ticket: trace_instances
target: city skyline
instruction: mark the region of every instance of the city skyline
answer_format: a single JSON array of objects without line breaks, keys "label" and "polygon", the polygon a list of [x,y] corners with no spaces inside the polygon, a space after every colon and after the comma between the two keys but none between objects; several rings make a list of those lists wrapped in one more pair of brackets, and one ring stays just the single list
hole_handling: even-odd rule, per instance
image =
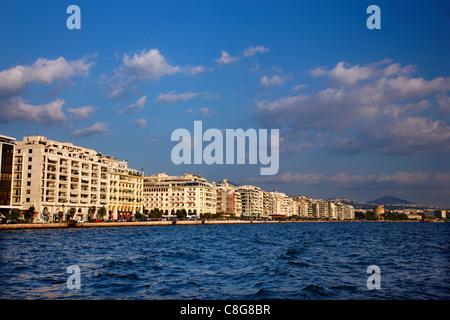
[{"label": "city skyline", "polygon": [[[291,196],[305,195],[314,198],[348,198],[366,202],[389,194],[422,205],[450,207],[450,113],[448,92],[450,88],[448,53],[449,5],[441,0],[429,5],[424,1],[415,1],[405,4],[385,1],[370,2],[350,1],[337,3],[329,1],[310,2],[238,2],[178,1],[145,3],[76,1],[81,9],[81,30],[68,30],[66,24],[68,3],[28,3],[18,1],[0,3],[1,46],[0,73],[0,133],[20,140],[24,136],[37,134],[58,141],[68,141],[128,161],[129,166],[150,175],[164,172],[169,175],[198,174],[210,181],[228,181],[283,192]],[[175,143],[170,140],[171,133],[178,128],[192,130],[195,120],[201,120],[205,129],[280,129],[280,161],[278,174],[271,176],[260,176],[259,165],[173,165],[170,156]],[[368,30],[366,7],[375,3],[381,7],[381,30]]]}]

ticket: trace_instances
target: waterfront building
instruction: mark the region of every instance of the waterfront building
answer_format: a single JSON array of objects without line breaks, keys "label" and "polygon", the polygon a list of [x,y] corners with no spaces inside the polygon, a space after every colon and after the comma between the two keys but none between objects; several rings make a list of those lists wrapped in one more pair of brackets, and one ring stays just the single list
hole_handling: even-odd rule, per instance
[{"label": "waterfront building", "polygon": [[332,217],[332,211],[331,204],[329,201],[322,199],[311,199],[312,203],[311,208],[310,217],[314,218],[325,219],[331,219]]},{"label": "waterfront building", "polygon": [[12,203],[13,185],[14,166],[13,163],[15,148],[15,143],[14,145],[15,138],[9,137],[4,135],[0,135],[0,217],[3,218],[10,210],[14,208]]},{"label": "waterfront building", "polygon": [[[125,217],[129,218],[141,209],[142,187],[142,175],[139,171],[127,168],[127,162],[109,156],[103,155],[95,150],[74,145],[70,142],[61,142],[48,139],[42,136],[28,136],[17,142],[14,160],[13,197],[13,204],[19,206],[24,210],[34,207],[36,214],[35,221],[50,221],[74,219],[81,220],[97,217],[102,219],[116,219]],[[106,215],[102,217],[98,217],[99,208],[104,208]],[[127,191],[127,196],[122,195]]]},{"label": "waterfront building", "polygon": [[169,176],[164,173],[160,173],[155,175],[145,177],[143,189],[143,205],[146,210],[158,209],[163,211],[165,217],[175,217],[178,210],[186,210],[187,217],[200,217],[205,214],[215,214],[217,203],[217,192],[215,186],[199,175],[189,174],[186,173],[180,176]]},{"label": "waterfront building", "polygon": [[241,217],[254,218],[261,218],[263,215],[263,191],[259,187],[248,185],[240,185],[237,190],[241,194],[242,213]]},{"label": "waterfront building", "polygon": [[305,219],[309,217],[308,212],[309,214],[309,207],[310,203],[311,203],[309,198],[308,197],[300,196],[293,201],[295,206],[296,206],[297,215],[302,219]]},{"label": "waterfront building", "polygon": [[270,192],[263,192],[263,211],[262,218],[272,218],[289,217],[297,214],[297,209],[292,198],[283,193],[276,191]]},{"label": "waterfront building", "polygon": [[355,218],[355,210],[353,206],[341,203],[334,203],[334,211],[333,218],[339,220],[350,220]]},{"label": "waterfront building", "polygon": [[226,178],[223,181],[215,184],[217,195],[217,201],[216,212],[221,215],[225,217],[230,217],[232,216],[237,217],[241,217],[242,211],[241,192],[237,191],[237,187],[229,183]]}]

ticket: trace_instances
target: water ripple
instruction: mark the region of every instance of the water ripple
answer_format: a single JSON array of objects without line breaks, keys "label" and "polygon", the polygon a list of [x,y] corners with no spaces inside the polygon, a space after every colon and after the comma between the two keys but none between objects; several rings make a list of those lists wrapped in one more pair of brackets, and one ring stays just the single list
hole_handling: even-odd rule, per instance
[{"label": "water ripple", "polygon": [[[436,224],[414,223],[301,223],[297,224],[268,224],[138,227],[123,227],[84,229],[13,230],[0,232],[0,299],[254,299],[445,299],[450,299],[449,260],[449,225],[445,223]],[[81,272],[81,290],[68,290],[66,268],[71,265],[79,265]],[[368,276],[366,268],[374,264],[381,268],[381,290],[368,290],[366,283]]]}]

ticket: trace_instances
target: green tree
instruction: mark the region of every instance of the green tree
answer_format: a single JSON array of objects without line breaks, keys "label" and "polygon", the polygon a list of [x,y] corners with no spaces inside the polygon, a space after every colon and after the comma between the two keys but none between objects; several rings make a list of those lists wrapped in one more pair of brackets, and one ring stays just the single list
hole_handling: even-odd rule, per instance
[{"label": "green tree", "polygon": [[101,220],[104,220],[106,215],[106,209],[103,205],[103,207],[101,207],[98,209],[98,213],[100,216]]},{"label": "green tree", "polygon": [[24,217],[26,222],[28,223],[32,222],[36,214],[36,211],[34,206],[32,204],[28,210],[24,212]]},{"label": "green tree", "polygon": [[74,216],[76,212],[76,209],[72,207],[72,208],[69,209],[70,218],[73,219]]},{"label": "green tree", "polygon": [[88,220],[93,220],[91,219],[95,216],[96,208],[95,206],[91,206],[88,211]]},{"label": "green tree", "polygon": [[163,214],[163,211],[162,211],[157,208],[155,208],[151,210],[148,215],[150,219],[151,218],[153,219],[157,218],[161,218]]},{"label": "green tree", "polygon": [[185,209],[178,209],[176,213],[177,218],[182,219],[186,217],[187,215],[187,213]]},{"label": "green tree", "polygon": [[21,211],[18,209],[12,209],[6,217],[8,217],[6,218],[13,221],[17,221],[19,218],[21,214]]}]

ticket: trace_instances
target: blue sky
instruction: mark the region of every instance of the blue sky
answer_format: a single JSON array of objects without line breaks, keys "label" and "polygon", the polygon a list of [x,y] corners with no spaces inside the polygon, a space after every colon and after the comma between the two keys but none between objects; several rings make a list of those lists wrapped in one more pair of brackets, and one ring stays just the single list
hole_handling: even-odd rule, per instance
[{"label": "blue sky", "polygon": [[[425,205],[450,206],[450,78],[449,49],[450,5],[445,1],[208,1],[1,1],[0,10],[0,133],[18,138],[38,133],[54,140],[67,141],[127,160],[130,168],[143,169],[147,175],[162,172],[175,175],[187,172],[199,174],[210,180],[218,181],[225,178],[237,184],[254,184],[267,191],[278,190],[293,196],[304,195],[318,198],[345,197],[366,202],[387,194]],[[280,129],[280,165],[278,175],[261,177],[258,165],[174,165],[169,157],[176,142],[170,141],[171,133],[178,128],[185,128],[192,132],[194,120],[202,120],[203,128],[234,129]],[[70,30],[66,28],[67,6],[77,4],[81,10],[81,30]],[[377,4],[381,10],[381,30],[369,30],[366,26],[367,6]]]}]

